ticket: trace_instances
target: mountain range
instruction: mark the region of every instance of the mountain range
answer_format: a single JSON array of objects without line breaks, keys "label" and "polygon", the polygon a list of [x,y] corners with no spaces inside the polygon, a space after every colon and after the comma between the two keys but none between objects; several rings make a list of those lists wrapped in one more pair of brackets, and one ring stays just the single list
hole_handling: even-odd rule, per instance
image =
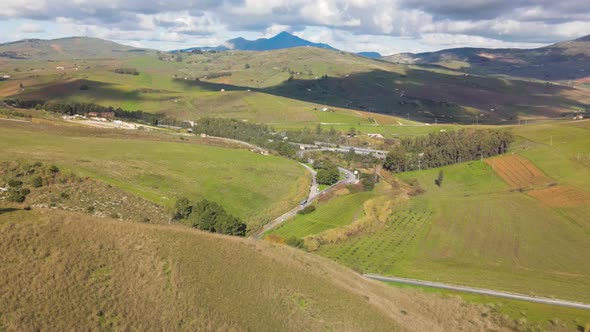
[{"label": "mountain range", "polygon": [[561,42],[540,48],[530,49],[523,49],[507,48],[501,49],[479,48],[461,48],[447,49],[434,52],[416,53],[404,53],[387,56],[380,58],[383,60],[396,63],[422,65],[436,65],[464,71],[476,74],[498,74],[547,80],[572,80],[587,77],[590,70],[590,35],[573,40]]},{"label": "mountain range", "polygon": [[[332,50],[337,50],[336,48],[324,43],[315,43],[301,38],[286,32],[282,32],[270,38],[261,38],[254,40],[248,40],[241,37],[231,39],[216,47],[193,47],[171,51],[175,52],[212,51],[226,51],[231,50],[254,51],[266,51],[298,47],[314,47]],[[371,58],[381,58],[380,54],[376,52],[360,52],[356,54],[358,55]]]}]

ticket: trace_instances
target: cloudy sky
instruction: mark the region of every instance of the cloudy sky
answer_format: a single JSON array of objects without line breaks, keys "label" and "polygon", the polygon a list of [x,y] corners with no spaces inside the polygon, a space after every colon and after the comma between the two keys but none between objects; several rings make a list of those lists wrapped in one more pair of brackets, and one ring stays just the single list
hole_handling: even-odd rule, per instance
[{"label": "cloudy sky", "polygon": [[108,39],[131,45],[167,50],[193,46],[216,46],[228,39],[240,36],[250,39],[269,37],[281,31],[287,31],[309,40],[328,43],[337,48],[349,51],[377,51],[383,54],[428,51],[452,47],[535,47],[590,34],[590,8],[588,0],[159,0],[153,1],[139,0],[8,0],[3,2],[0,12],[0,42],[29,38],[56,38],[70,36],[90,36]]}]

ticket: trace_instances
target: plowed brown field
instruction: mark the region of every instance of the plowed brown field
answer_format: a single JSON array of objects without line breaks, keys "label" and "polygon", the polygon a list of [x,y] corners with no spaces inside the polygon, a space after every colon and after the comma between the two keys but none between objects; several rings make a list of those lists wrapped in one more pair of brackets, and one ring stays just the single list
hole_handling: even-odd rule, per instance
[{"label": "plowed brown field", "polygon": [[486,161],[495,171],[505,181],[514,188],[527,188],[537,186],[547,185],[554,182],[552,179],[546,176],[534,165],[528,160],[518,155],[508,155],[497,158],[487,159]]},{"label": "plowed brown field", "polygon": [[546,204],[553,207],[572,207],[590,204],[590,193],[585,192],[572,187],[562,186],[554,186],[547,188],[529,191],[528,194]]}]

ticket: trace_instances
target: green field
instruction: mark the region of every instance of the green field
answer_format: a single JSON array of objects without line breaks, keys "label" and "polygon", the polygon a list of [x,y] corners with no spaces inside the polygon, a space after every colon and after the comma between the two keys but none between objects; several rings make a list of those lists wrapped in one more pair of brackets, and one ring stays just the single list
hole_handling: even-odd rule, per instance
[{"label": "green field", "polygon": [[[112,130],[94,130],[56,125],[40,125],[0,121],[0,151],[4,160],[21,159],[54,163],[63,168],[70,169],[83,175],[89,175],[164,206],[171,207],[179,196],[187,196],[192,199],[206,198],[218,202],[233,214],[246,220],[251,228],[257,228],[264,222],[295,206],[306,194],[310,178],[304,168],[289,160],[274,156],[264,156],[243,150],[216,147],[199,144],[196,139],[182,141],[176,137],[177,142],[165,142],[136,137],[135,133]],[[107,137],[112,131],[121,133],[122,138]]]},{"label": "green field", "polygon": [[[22,61],[8,60],[0,62],[0,71],[8,72],[14,77],[0,84],[0,98],[47,99],[74,102],[89,102],[132,110],[140,109],[149,112],[161,112],[181,120],[196,120],[205,116],[218,116],[288,126],[323,123],[348,127],[370,125],[376,123],[380,125],[420,123],[451,123],[472,124],[480,114],[479,123],[500,124],[513,119],[557,117],[564,112],[583,109],[590,92],[583,88],[574,91],[557,83],[550,85],[512,77],[465,76],[460,70],[401,65],[373,60],[346,53],[314,48],[296,48],[267,52],[245,52],[235,51],[212,54],[184,54],[182,62],[158,60],[157,56],[150,52],[132,56],[99,59],[71,60],[64,58],[54,62],[40,61],[36,59]],[[114,73],[115,68],[133,68],[139,70],[140,75],[123,75]],[[206,77],[221,73],[232,74],[211,79]],[[492,112],[490,107],[496,104],[504,106]],[[65,66],[65,71],[55,70],[56,66]],[[79,90],[82,84],[89,86],[88,90]],[[24,92],[18,87],[21,82],[24,87]]]},{"label": "green field", "polygon": [[364,212],[362,208],[363,203],[377,194],[370,192],[362,192],[338,197],[328,202],[316,205],[320,208],[316,211],[306,215],[299,215],[283,224],[283,225],[270,233],[286,238],[293,236],[300,238],[310,235],[321,233],[322,231],[351,223],[351,222],[364,216]]},{"label": "green field", "polygon": [[425,293],[441,296],[442,298],[457,297],[469,302],[481,304],[491,309],[492,312],[500,313],[509,317],[515,321],[523,329],[525,325],[529,330],[536,331],[564,330],[562,331],[583,330],[590,322],[590,312],[587,310],[548,305],[481,295],[458,292],[447,290],[395,283],[386,283],[396,288],[405,289],[417,289]]},{"label": "green field", "polygon": [[[398,210],[385,230],[352,238],[342,244],[323,246],[318,252],[344,264],[370,272],[475,286],[590,302],[590,269],[585,262],[590,252],[590,232],[587,218],[590,209],[587,205],[575,207],[559,208],[550,207],[524,193],[514,191],[484,162],[474,161],[441,168],[444,172],[444,182],[441,189],[434,184],[438,169],[399,174],[402,179],[417,179],[426,193],[412,199],[409,210]],[[590,191],[590,175],[587,158],[590,147],[587,140],[589,128],[587,122],[559,123],[518,127],[514,129],[519,138],[513,149],[528,158],[549,176],[557,180],[559,184],[571,185],[581,190]],[[410,227],[394,224],[400,216],[418,223],[425,227]],[[397,237],[406,239],[400,242],[402,249],[395,247]],[[553,145],[549,145],[549,137],[553,135]]]}]

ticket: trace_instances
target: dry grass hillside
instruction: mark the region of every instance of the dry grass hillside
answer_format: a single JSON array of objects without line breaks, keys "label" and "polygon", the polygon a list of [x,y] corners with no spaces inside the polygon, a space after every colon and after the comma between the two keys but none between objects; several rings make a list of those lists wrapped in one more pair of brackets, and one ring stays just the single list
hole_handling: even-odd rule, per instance
[{"label": "dry grass hillside", "polygon": [[295,330],[441,331],[508,330],[505,320],[485,306],[467,304],[457,297],[443,297],[407,289],[397,289],[365,279],[347,269],[325,259],[293,249],[253,240],[213,235],[179,226],[162,226],[102,219],[75,212],[41,209],[28,211],[4,207],[0,211],[0,250],[2,254],[0,269],[0,330],[13,331],[36,330],[243,330],[266,331]]}]

